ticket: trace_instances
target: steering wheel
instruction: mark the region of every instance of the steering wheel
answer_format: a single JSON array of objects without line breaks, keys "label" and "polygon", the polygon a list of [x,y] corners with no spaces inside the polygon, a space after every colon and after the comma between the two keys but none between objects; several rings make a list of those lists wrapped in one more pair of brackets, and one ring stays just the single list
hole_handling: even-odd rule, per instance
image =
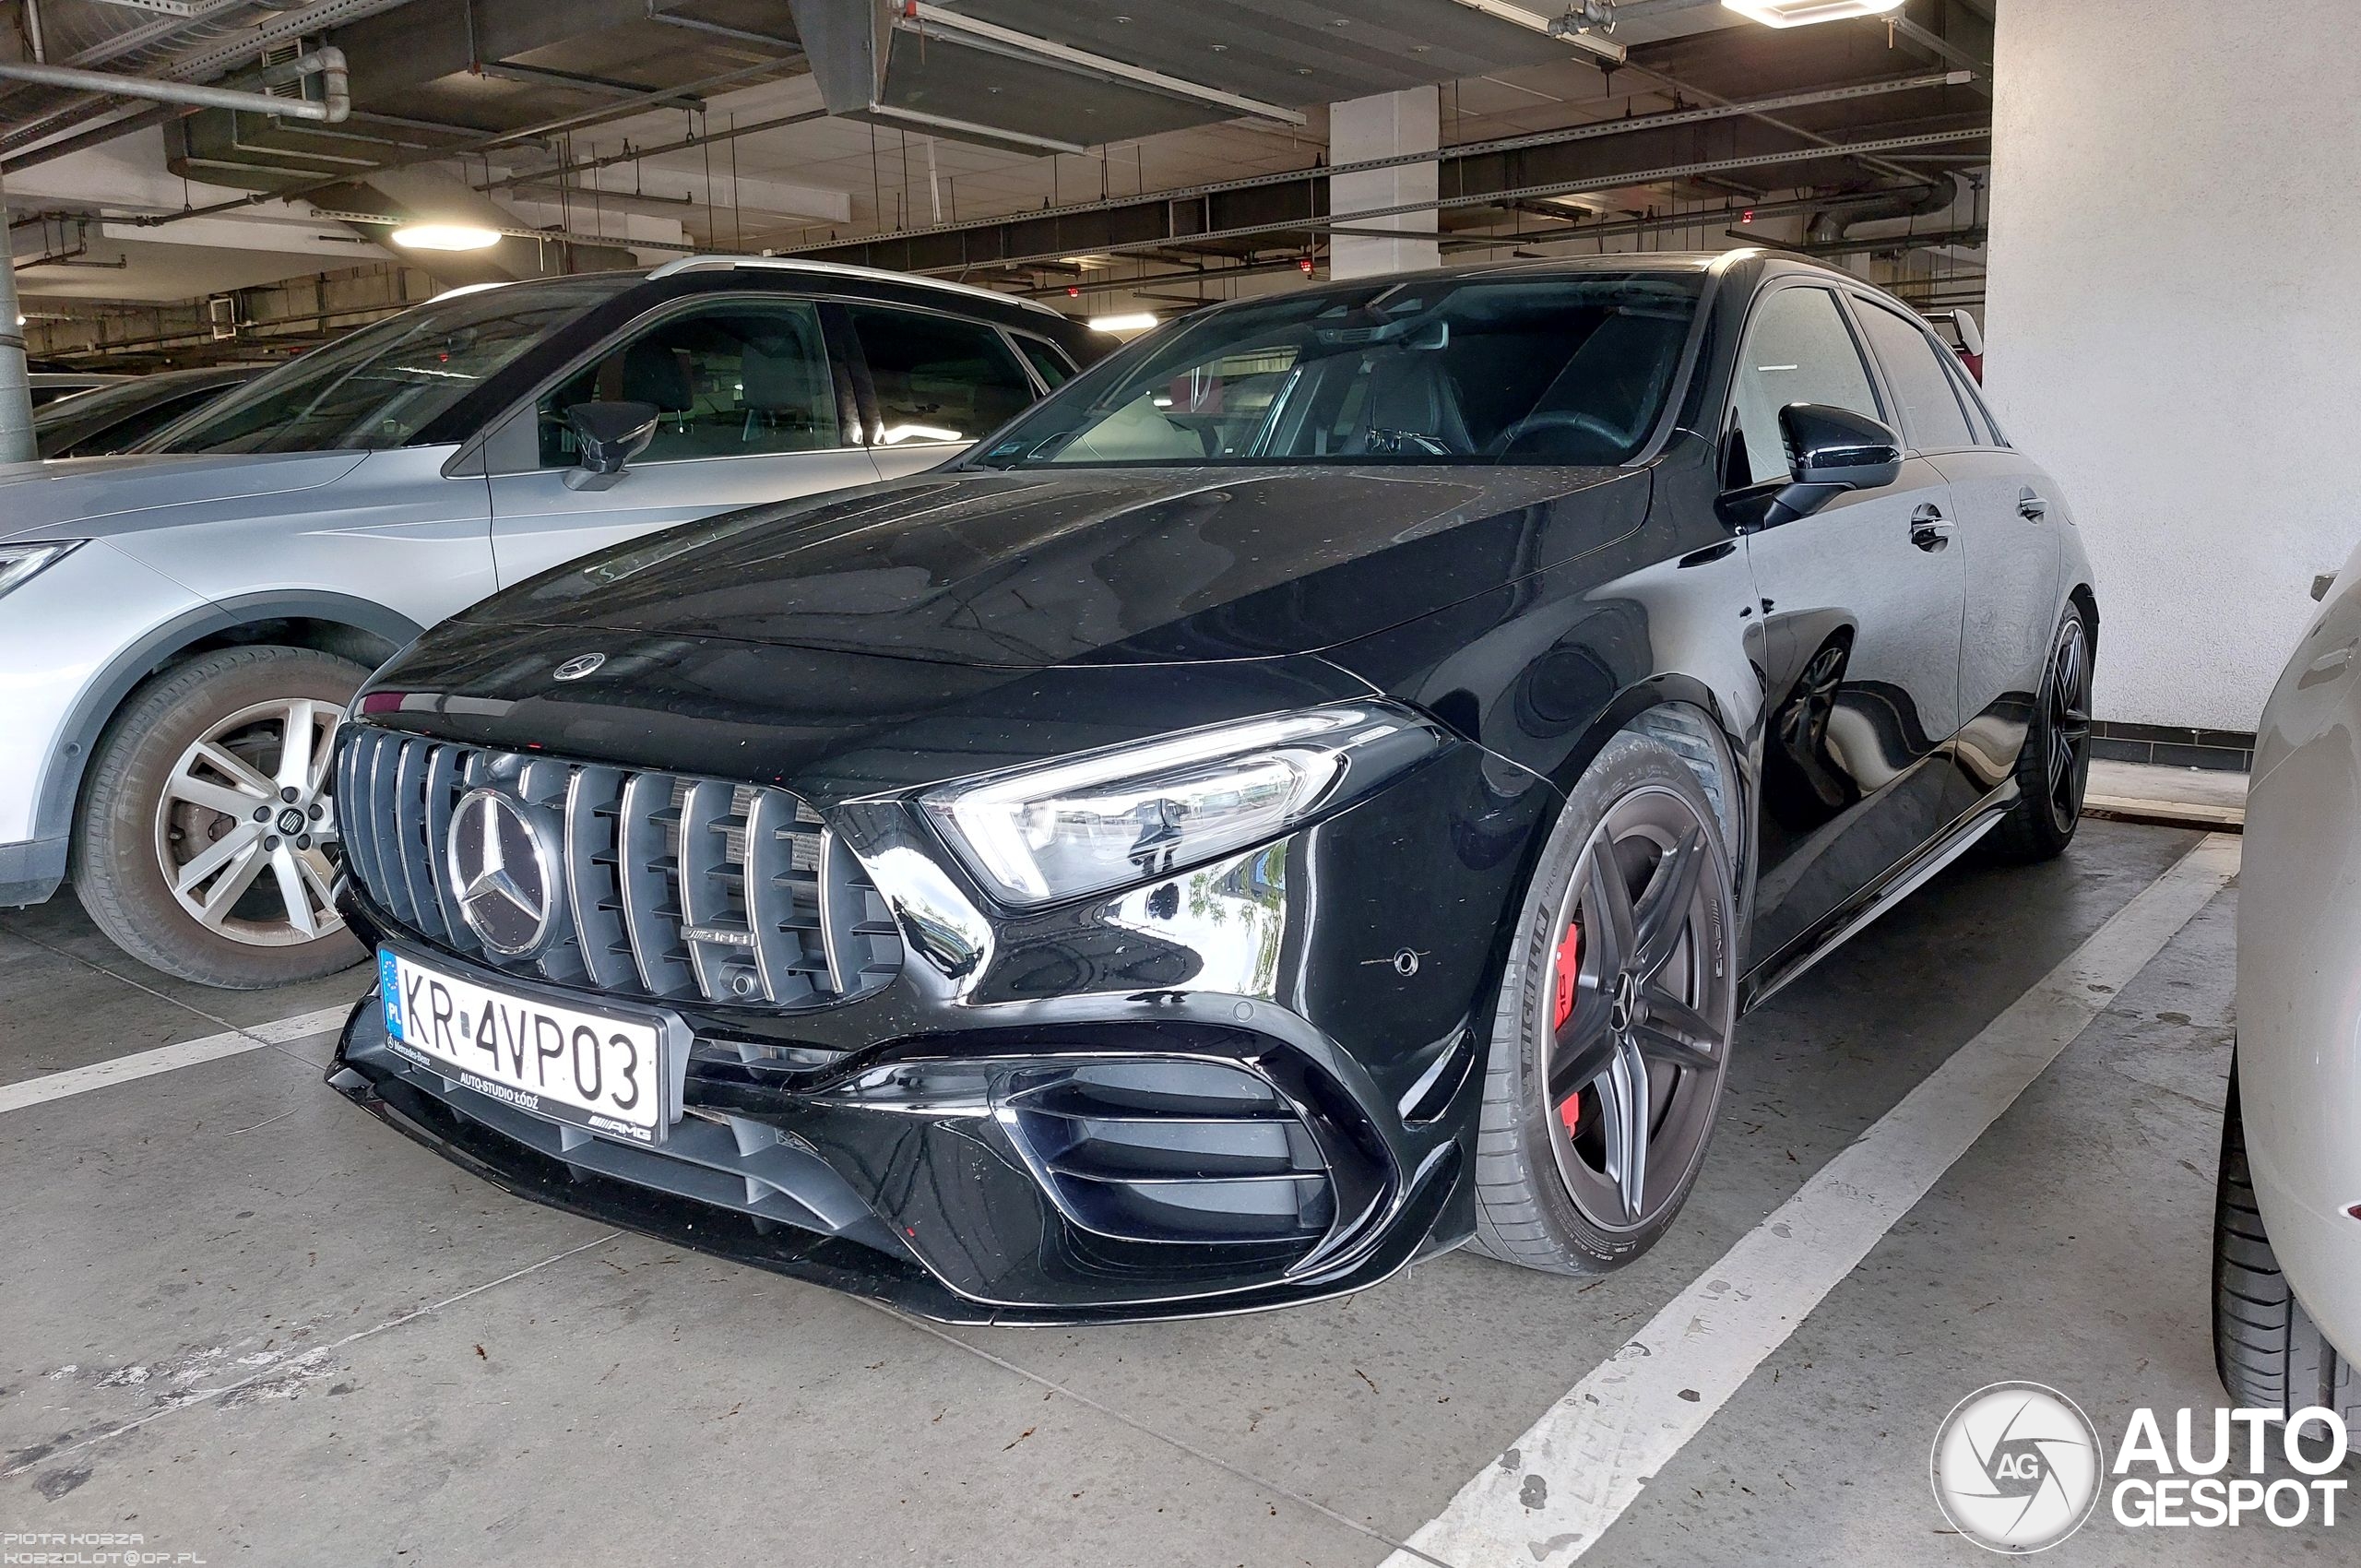
[{"label": "steering wheel", "polygon": [[1517,421],[1498,441],[1498,452],[1503,456],[1530,435],[1555,431],[1571,431],[1591,435],[1619,450],[1630,445],[1630,437],[1596,413],[1579,410],[1557,410],[1536,412]]}]

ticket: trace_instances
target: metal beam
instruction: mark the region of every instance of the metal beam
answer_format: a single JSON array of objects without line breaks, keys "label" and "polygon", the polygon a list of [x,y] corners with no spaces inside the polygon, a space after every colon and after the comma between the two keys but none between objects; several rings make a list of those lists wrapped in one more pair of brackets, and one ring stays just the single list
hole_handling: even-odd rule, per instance
[{"label": "metal beam", "polygon": [[1160,72],[1012,30],[919,0],[912,1],[897,14],[896,27],[923,35],[929,28],[955,34],[979,50],[1035,63],[1045,63],[1128,84],[1189,101],[1229,109],[1240,114],[1303,127],[1309,120],[1301,112],[1166,75]]},{"label": "metal beam", "polygon": [[1014,220],[1029,222],[1115,210],[1150,201],[1182,201],[1408,165],[1491,155],[1742,117],[1756,117],[1770,112],[1962,84],[1966,73],[1948,71],[1772,96],[1611,120],[1442,148],[1435,152],[1416,152],[1315,168],[1247,176],[1137,196],[1069,204],[984,219],[932,225],[864,237],[876,240],[912,241],[938,235],[991,230]]},{"label": "metal beam", "polygon": [[[1516,199],[1613,188],[1739,170],[1805,161],[1852,152],[1880,152],[1989,137],[1989,126],[1840,144],[1835,149],[1816,146],[1781,151],[1650,168],[1496,191],[1465,193],[1442,198],[1322,217],[1311,216],[1088,247],[1091,255],[1121,255],[1165,248],[1179,241],[1198,244],[1283,232],[1297,232],[1324,221],[1351,222]],[[1032,255],[1000,257],[915,269],[927,274],[963,274],[979,265],[1021,266],[1074,253],[1070,246]],[[836,246],[800,253],[814,255],[849,247]]]}]

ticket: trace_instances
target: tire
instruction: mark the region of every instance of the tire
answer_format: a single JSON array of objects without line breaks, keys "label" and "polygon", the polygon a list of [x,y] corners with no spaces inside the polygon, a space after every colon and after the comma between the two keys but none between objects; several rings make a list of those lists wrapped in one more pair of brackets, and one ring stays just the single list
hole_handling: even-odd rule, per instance
[{"label": "tire", "polygon": [[2058,857],[2072,841],[2080,822],[2090,759],[2090,675],[2093,660],[2090,638],[2080,609],[2069,608],[2053,639],[2042,685],[2014,772],[2021,798],[1987,840],[1992,853],[2004,862],[2033,863]]},{"label": "tire", "polygon": [[[1477,1250],[1501,1261],[1568,1276],[1605,1273],[1643,1253],[1668,1228],[1695,1182],[1720,1100],[1737,996],[1734,875],[1711,800],[1684,759],[1659,739],[1628,731],[1612,740],[1573,790],[1538,860],[1507,962],[1484,1083],[1476,1157]],[[1627,935],[1617,934],[1601,871],[1608,866],[1629,897]],[[1614,1155],[1633,1122],[1649,1129],[1638,1163]]]},{"label": "tire", "polygon": [[[368,672],[350,661],[306,648],[250,645],[204,654],[153,676],[129,697],[98,746],[75,825],[73,880],[77,897],[100,928],[132,957],[169,974],[220,988],[256,989],[325,976],[360,962],[365,953],[325,900],[336,821],[326,790],[326,754],[337,718]],[[311,739],[314,761],[300,787],[280,780],[286,734],[300,726]],[[308,933],[290,913],[289,877],[304,900]],[[292,802],[269,790],[295,789]]]},{"label": "tire", "polygon": [[2313,1323],[2289,1288],[2272,1248],[2250,1182],[2235,1063],[2225,1110],[2215,1213],[2213,1310],[2215,1362],[2222,1384],[2237,1407],[2269,1408],[2282,1415],[2315,1405],[2337,1411],[2351,1428],[2361,1424],[2361,1380]]}]

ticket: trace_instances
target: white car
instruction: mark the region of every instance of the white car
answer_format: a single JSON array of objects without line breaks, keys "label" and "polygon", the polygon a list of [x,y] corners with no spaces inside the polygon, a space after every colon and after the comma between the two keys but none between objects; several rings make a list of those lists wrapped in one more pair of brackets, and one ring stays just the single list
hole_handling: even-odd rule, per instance
[{"label": "white car", "polygon": [[2214,1322],[2217,1367],[2237,1405],[2292,1411],[2318,1405],[2361,1423],[2361,550],[2333,581],[2266,707],[2257,738],[2238,891],[2237,1043],[2226,1111],[2216,1212]]}]

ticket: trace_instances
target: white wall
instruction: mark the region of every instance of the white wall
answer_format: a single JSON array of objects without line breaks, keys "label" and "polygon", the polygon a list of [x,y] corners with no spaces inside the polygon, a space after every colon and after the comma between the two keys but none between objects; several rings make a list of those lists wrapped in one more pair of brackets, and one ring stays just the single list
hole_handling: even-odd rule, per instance
[{"label": "white wall", "polygon": [[2307,617],[2311,576],[2338,567],[2361,534],[2361,208],[2351,190],[2361,165],[2361,5],[2355,0],[2000,0],[1995,65],[1995,151],[1987,315],[1987,391],[2012,439],[2052,470],[2075,509],[2095,568],[2104,630],[2094,703],[2100,719],[2249,731]]}]

